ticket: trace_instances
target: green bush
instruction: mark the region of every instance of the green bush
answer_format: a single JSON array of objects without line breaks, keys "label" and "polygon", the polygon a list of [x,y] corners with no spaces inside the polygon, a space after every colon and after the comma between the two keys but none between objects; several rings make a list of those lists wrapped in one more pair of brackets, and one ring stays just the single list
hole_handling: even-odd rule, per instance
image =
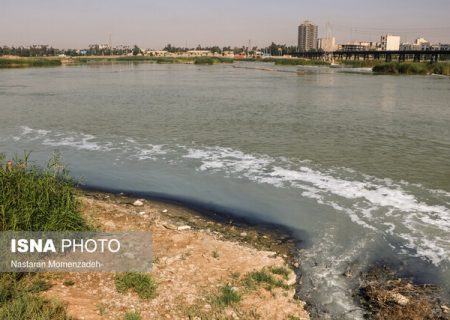
[{"label": "green bush", "polygon": [[[272,59],[276,66],[277,65],[325,65],[329,65],[330,63],[320,60],[310,60],[302,59],[293,58],[289,59]],[[266,59],[261,60],[264,62],[269,61]]]},{"label": "green bush", "polygon": [[416,75],[420,75],[433,74],[450,75],[450,63],[434,63],[430,64],[426,63],[408,62],[398,63],[400,62],[391,62],[389,63],[384,63],[374,66],[373,70],[375,73],[386,74],[397,74]]},{"label": "green bush", "polygon": [[0,310],[0,320],[68,320],[73,318],[67,316],[64,305],[55,301],[50,301],[31,294],[24,294],[4,305]]},{"label": "green bush", "polygon": [[[47,168],[42,169],[28,162],[28,154],[21,159],[17,158],[11,162],[6,162],[4,156],[0,155],[0,231],[80,231],[90,229],[79,213],[79,204],[73,182],[61,164],[58,157],[54,157],[48,164]],[[34,274],[12,273],[1,273],[0,278],[0,320],[18,319],[55,320],[71,319],[66,314],[64,306],[54,301],[43,299],[36,295],[40,292],[47,290],[50,286],[46,281]]]},{"label": "green bush", "polygon": [[29,163],[27,154],[22,158],[16,158],[13,162],[11,167],[4,161],[4,157],[0,158],[0,231],[80,231],[89,229],[79,212],[79,202],[73,180],[69,177],[68,173],[61,165],[57,156],[49,162],[47,168],[43,169]]},{"label": "green bush", "polygon": [[56,66],[60,66],[62,63],[60,59],[56,59],[34,58],[18,58],[16,59],[0,59],[0,68],[34,67],[43,67]]},{"label": "green bush", "polygon": [[117,274],[115,280],[116,288],[118,292],[124,294],[130,289],[136,292],[141,299],[149,300],[156,296],[156,284],[153,279],[150,275],[141,273],[127,272],[128,273]]},{"label": "green bush", "polygon": [[219,294],[213,298],[213,303],[219,306],[224,307],[231,305],[240,301],[241,300],[241,296],[239,294],[231,285],[227,284],[221,288]]},{"label": "green bush", "polygon": [[133,312],[127,312],[125,315],[124,320],[140,320],[142,319],[139,313]]}]

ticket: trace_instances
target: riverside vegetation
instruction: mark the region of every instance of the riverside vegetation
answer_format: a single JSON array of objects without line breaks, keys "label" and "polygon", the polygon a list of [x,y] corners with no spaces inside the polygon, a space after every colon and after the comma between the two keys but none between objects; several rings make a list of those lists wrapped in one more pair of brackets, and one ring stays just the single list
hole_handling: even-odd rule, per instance
[{"label": "riverside vegetation", "polygon": [[[16,158],[14,163],[10,161],[6,162],[4,156],[0,155],[0,223],[1,231],[61,231],[66,230],[77,231],[86,230],[88,226],[79,213],[79,206],[72,180],[68,178],[67,172],[59,167],[58,156],[51,160],[45,170],[29,163],[27,154],[22,158]],[[66,313],[64,305],[56,301],[41,298],[38,293],[49,289],[48,284],[36,274],[12,273],[0,273],[0,320],[21,320],[29,319],[44,320],[51,319],[60,320],[71,319]]]},{"label": "riverside vegetation", "polygon": [[[105,318],[136,320],[148,318],[148,314],[154,312],[153,302],[160,304],[177,290],[167,285],[163,290],[156,285],[165,282],[160,278],[171,274],[164,271],[168,266],[169,257],[162,257],[160,262],[154,261],[159,276],[140,273],[97,274],[72,274],[0,273],[0,320],[75,320],[71,315],[83,314],[87,319],[94,313],[84,314],[85,308]],[[125,230],[133,230],[148,217],[138,214],[134,218],[129,208],[114,204],[115,209],[99,210],[108,203],[100,201],[92,201],[93,208],[64,167],[59,156],[53,157],[43,169],[29,161],[29,153],[10,161],[6,161],[4,156],[0,156],[0,219],[1,231],[73,231],[96,230],[115,223]],[[209,319],[211,315],[223,316],[229,312],[259,317],[254,302],[264,309],[276,295],[278,303],[283,305],[283,312],[290,316],[301,315],[301,319],[309,318],[300,303],[293,300],[293,272],[283,267],[281,258],[267,256],[270,252],[242,247],[233,242],[222,242],[200,232],[180,232],[169,223],[155,217],[155,255],[163,242],[167,248],[161,250],[167,254],[167,249],[180,250],[172,245],[173,240],[196,238],[194,244],[204,240],[200,250],[209,250],[212,245],[216,251],[216,259],[199,253],[206,263],[223,265],[231,254],[248,259],[249,266],[238,265],[243,277],[237,272],[229,278],[229,282],[223,283],[223,276],[208,274],[208,279],[216,276],[221,285],[212,285],[211,290],[201,289],[193,305],[175,300],[170,303],[176,303],[171,310],[157,312],[174,312],[182,316],[191,315]],[[109,299],[91,292],[86,294],[87,300],[80,299],[80,290],[85,294],[93,279],[99,279],[100,283],[94,284],[96,290],[109,293]],[[180,262],[191,259],[194,253],[181,255]],[[186,266],[180,266],[179,272],[190,272]],[[182,282],[178,284],[183,292],[187,283]],[[263,269],[251,268],[253,264],[257,266],[265,264]],[[261,291],[274,296],[260,297]],[[144,206],[138,209],[148,212],[149,208]],[[204,310],[205,303],[210,305],[210,310]],[[99,223],[103,217],[110,220]],[[206,220],[204,224],[213,227]],[[95,306],[95,310],[91,308],[90,302]],[[203,262],[200,268],[206,268]],[[116,310],[116,305],[123,306]],[[259,312],[274,312],[268,310]],[[228,260],[235,261],[236,257]]]},{"label": "riverside vegetation", "polygon": [[[80,214],[80,208],[79,193],[75,186],[75,182],[61,164],[60,157],[56,155],[48,163],[47,167],[43,169],[29,162],[29,154],[25,154],[22,158],[17,158],[13,161],[5,161],[5,157],[0,154],[0,231],[84,231],[93,229]],[[60,302],[40,297],[39,293],[47,290],[52,286],[39,275],[32,273],[0,273],[0,320],[65,320],[72,319],[66,312],[65,306]],[[138,295],[150,300],[155,294],[156,286],[152,279],[149,275],[130,273],[118,275],[116,281],[118,291],[125,292],[129,289],[136,291]],[[73,285],[73,283],[65,282],[65,286]]]},{"label": "riverside vegetation", "polygon": [[[183,64],[212,65],[224,63],[232,63],[236,61],[249,62],[260,62],[273,63],[276,65],[285,65],[300,66],[304,65],[323,66],[329,66],[330,62],[319,60],[314,60],[298,58],[266,58],[262,59],[246,58],[237,60],[232,58],[220,57],[166,57],[144,56],[111,56],[104,57],[101,56],[97,57],[75,57],[60,59],[62,58],[20,58],[10,59],[0,58],[0,68],[46,67],[55,66],[60,66],[64,64],[74,65],[81,64],[90,64],[120,62],[143,62],[163,64]],[[357,68],[373,68],[374,73],[383,74],[427,75],[434,74],[450,76],[450,63],[446,62],[433,63],[421,62],[385,62],[381,60],[339,60],[338,63],[347,66]]]}]

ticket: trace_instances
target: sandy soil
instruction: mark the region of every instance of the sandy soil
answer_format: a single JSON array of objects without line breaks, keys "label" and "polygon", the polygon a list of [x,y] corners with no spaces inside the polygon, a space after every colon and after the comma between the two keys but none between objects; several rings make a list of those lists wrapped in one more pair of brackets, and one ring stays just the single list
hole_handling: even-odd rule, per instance
[{"label": "sandy soil", "polygon": [[[244,285],[244,280],[247,274],[254,271],[265,270],[275,266],[287,267],[284,253],[264,250],[264,243],[279,243],[270,239],[270,235],[263,235],[254,230],[237,228],[208,220],[185,208],[152,201],[144,201],[144,206],[133,206],[134,199],[118,196],[95,193],[90,193],[82,198],[84,216],[94,225],[104,231],[151,230],[153,237],[153,247],[154,263],[151,274],[157,283],[157,296],[151,300],[141,300],[132,290],[126,294],[119,294],[115,287],[115,275],[111,273],[76,273],[46,274],[53,287],[45,293],[46,297],[58,299],[66,303],[69,314],[79,319],[123,319],[126,312],[135,311],[141,314],[142,319],[310,319],[301,302],[294,299],[296,276],[292,270],[284,281],[290,287],[282,288],[278,287],[272,288],[262,285],[249,288]],[[217,295],[221,287],[228,284],[242,296],[241,301],[226,307],[214,304],[211,297]],[[181,226],[190,226],[188,230],[177,230]],[[70,280],[74,285],[67,285]]]}]

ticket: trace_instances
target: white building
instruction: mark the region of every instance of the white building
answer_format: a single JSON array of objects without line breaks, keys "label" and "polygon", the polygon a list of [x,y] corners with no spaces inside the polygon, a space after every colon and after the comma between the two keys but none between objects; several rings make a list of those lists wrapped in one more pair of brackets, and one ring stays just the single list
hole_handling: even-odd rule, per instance
[{"label": "white building", "polygon": [[335,37],[329,37],[327,38],[322,38],[318,39],[318,48],[326,52],[332,52],[337,50],[336,41]]},{"label": "white building", "polygon": [[381,36],[381,50],[384,51],[398,51],[400,48],[400,36],[396,36],[390,35],[389,34],[387,35]]}]

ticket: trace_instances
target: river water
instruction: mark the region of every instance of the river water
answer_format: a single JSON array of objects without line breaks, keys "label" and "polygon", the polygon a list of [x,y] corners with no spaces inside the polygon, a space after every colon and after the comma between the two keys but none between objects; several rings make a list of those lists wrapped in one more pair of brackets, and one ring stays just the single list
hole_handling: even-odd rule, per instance
[{"label": "river water", "polygon": [[256,63],[207,66],[122,63],[92,66],[0,70],[0,151],[10,156],[24,150],[33,151],[32,158],[42,164],[55,149],[61,152],[72,173],[91,186],[160,194],[172,198],[225,208],[231,213],[288,226],[301,237],[307,237],[309,245],[300,253],[304,278],[301,296],[315,304],[322,318],[359,318],[363,315],[352,299],[353,282],[341,274],[350,268],[356,273],[372,262],[382,260],[400,265],[405,274],[415,276],[418,281],[436,282],[450,289],[450,78],[429,76],[389,76],[349,73],[322,67],[281,67]]}]

